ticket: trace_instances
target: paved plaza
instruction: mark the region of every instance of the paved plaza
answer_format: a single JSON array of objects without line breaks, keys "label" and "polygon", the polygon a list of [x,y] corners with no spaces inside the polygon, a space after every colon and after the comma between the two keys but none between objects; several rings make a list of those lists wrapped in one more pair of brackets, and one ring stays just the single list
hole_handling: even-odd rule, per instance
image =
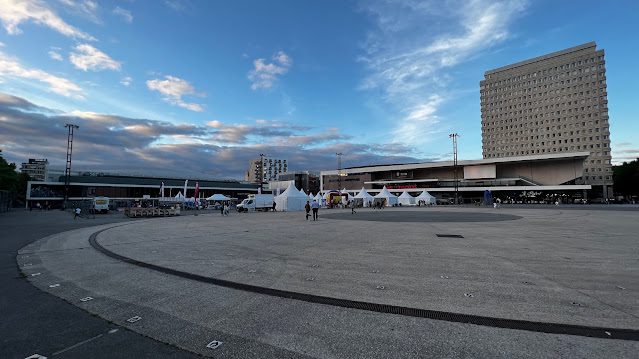
[{"label": "paved plaza", "polygon": [[[352,215],[350,210],[320,210],[319,221],[306,220],[303,212],[235,213],[223,218],[219,213],[103,224],[50,235],[22,248],[16,257],[20,269],[34,286],[104,319],[154,339],[202,355],[223,358],[302,358],[543,357],[635,357],[639,349],[639,209],[635,207],[574,206],[503,208],[454,207],[361,209]],[[551,324],[568,330],[569,335],[544,331]],[[423,317],[406,313],[428,313]]]}]

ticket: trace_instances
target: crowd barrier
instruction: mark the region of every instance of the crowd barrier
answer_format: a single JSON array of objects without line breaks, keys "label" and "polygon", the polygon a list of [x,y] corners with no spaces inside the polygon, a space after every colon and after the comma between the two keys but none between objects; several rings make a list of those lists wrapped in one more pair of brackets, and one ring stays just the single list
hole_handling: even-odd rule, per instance
[{"label": "crowd barrier", "polygon": [[173,216],[180,215],[180,208],[173,209],[153,208],[140,208],[134,207],[125,209],[125,215],[129,217],[160,217]]}]

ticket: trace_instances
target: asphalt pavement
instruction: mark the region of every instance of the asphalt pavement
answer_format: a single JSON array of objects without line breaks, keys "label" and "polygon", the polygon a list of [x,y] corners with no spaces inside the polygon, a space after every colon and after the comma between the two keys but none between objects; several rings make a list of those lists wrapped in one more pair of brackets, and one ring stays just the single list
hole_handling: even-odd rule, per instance
[{"label": "asphalt pavement", "polygon": [[118,222],[128,220],[120,214],[96,215],[94,219],[74,219],[72,214],[59,211],[35,211],[15,210],[12,212],[0,214],[0,306],[0,358],[24,358],[37,354],[50,358],[199,358],[199,356],[138,334],[93,315],[59,298],[39,290],[21,276],[16,261],[17,251],[22,247],[38,239],[61,232],[101,224]]}]

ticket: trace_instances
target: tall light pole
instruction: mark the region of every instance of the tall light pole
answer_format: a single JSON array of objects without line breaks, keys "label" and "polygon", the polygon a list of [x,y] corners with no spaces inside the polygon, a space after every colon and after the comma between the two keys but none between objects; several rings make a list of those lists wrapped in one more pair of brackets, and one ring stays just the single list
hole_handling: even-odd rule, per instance
[{"label": "tall light pole", "polygon": [[73,146],[73,142],[74,130],[79,128],[79,126],[74,124],[65,124],[65,128],[68,128],[68,137],[67,148],[66,161],[65,176],[64,193],[63,208],[66,209],[69,196],[69,189],[71,170],[72,150]]},{"label": "tall light pole", "polygon": [[261,194],[263,189],[264,175],[265,171],[264,170],[264,158],[265,154],[260,153],[260,192]]},{"label": "tall light pole", "polygon": [[337,154],[336,152],[337,160],[337,166],[338,184],[338,192],[339,190],[341,195],[341,185],[342,187],[341,180],[341,176],[342,178],[341,171],[341,161],[343,153],[339,152]]},{"label": "tall light pole", "polygon": [[453,156],[454,178],[454,188],[455,192],[454,199],[454,204],[458,204],[458,187],[457,166],[457,138],[460,136],[456,133],[451,133],[448,137],[452,139],[453,145]]}]

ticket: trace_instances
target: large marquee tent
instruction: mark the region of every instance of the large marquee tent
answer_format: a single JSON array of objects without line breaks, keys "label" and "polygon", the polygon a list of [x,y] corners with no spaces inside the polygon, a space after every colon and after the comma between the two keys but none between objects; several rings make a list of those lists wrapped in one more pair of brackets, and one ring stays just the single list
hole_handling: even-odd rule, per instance
[{"label": "large marquee tent", "polygon": [[398,197],[389,192],[385,185],[380,192],[380,193],[373,197],[377,200],[382,200],[384,201],[386,206],[392,206],[398,204]]},{"label": "large marquee tent", "polygon": [[354,200],[357,202],[362,201],[363,208],[364,207],[369,207],[369,203],[371,203],[374,201],[374,197],[368,193],[364,187],[362,187],[362,188],[359,193],[358,193],[354,196]]},{"label": "large marquee tent", "polygon": [[430,205],[431,204],[436,204],[436,198],[428,193],[426,190],[422,190],[424,191],[418,196],[416,198],[417,201],[422,201],[426,204]]},{"label": "large marquee tent", "polygon": [[309,201],[309,197],[305,194],[299,190],[291,183],[287,189],[279,195],[274,198],[276,205],[276,209],[280,211],[302,211],[307,201]]},{"label": "large marquee tent", "polygon": [[408,206],[415,205],[416,201],[416,199],[406,191],[402,191],[404,192],[398,197],[398,203],[402,205],[403,206]]}]

